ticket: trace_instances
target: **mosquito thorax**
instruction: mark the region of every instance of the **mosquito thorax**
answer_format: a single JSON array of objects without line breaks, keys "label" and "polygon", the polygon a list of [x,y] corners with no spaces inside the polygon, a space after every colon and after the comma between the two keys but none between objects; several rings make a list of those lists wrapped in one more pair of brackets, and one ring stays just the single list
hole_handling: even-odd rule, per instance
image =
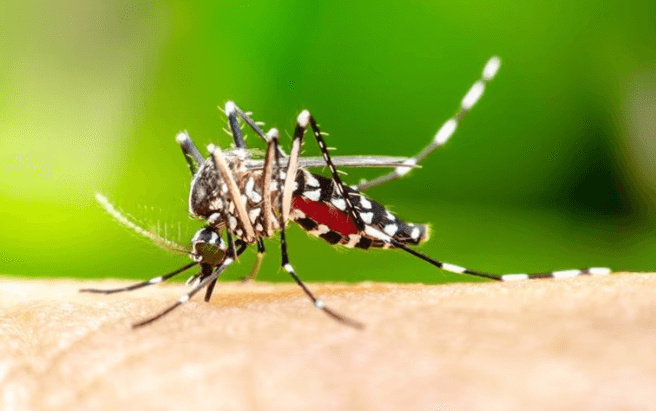
[{"label": "mosquito thorax", "polygon": [[224,259],[226,249],[226,245],[224,241],[214,228],[210,227],[205,227],[196,232],[196,233],[192,239],[193,252],[192,257],[196,262],[216,266],[220,264]]},{"label": "mosquito thorax", "polygon": [[215,210],[219,210],[223,208],[223,203],[225,195],[220,192],[221,184],[225,185],[217,172],[211,159],[207,159],[201,166],[192,179],[190,190],[189,205],[189,210],[192,215],[205,219],[208,219]]},{"label": "mosquito thorax", "polygon": [[[189,206],[189,210],[193,215],[207,220],[211,220],[212,215],[223,210],[226,205],[227,200],[228,188],[221,175],[216,169],[211,157],[202,163],[192,180],[190,189]],[[235,173],[240,174],[245,172],[243,165],[244,160],[248,159],[248,151],[241,149],[233,149],[224,153],[224,156],[229,166]]]}]

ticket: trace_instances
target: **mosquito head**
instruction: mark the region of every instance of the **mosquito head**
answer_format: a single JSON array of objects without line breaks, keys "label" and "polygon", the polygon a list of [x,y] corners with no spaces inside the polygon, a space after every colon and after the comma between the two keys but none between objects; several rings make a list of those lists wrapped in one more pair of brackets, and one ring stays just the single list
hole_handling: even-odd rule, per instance
[{"label": "mosquito head", "polygon": [[212,227],[205,227],[197,231],[192,240],[193,252],[194,258],[196,262],[206,264],[214,267],[219,265],[224,261],[227,247],[224,241],[217,231]]}]

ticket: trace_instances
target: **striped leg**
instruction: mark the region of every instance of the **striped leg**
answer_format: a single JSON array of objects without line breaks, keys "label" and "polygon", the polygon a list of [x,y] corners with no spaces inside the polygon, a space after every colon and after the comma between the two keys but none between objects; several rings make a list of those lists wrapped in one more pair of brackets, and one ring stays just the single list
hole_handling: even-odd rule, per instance
[{"label": "striped leg", "polygon": [[151,323],[169,313],[181,305],[187,302],[196,294],[204,288],[209,286],[211,284],[215,283],[221,273],[234,262],[236,258],[244,252],[246,248],[246,244],[242,244],[239,250],[235,251],[234,244],[231,240],[229,243],[230,244],[227,256],[220,265],[215,268],[212,273],[204,278],[201,277],[199,284],[195,286],[192,290],[182,296],[173,304],[158,314],[140,322],[133,324],[133,328],[137,328]]},{"label": "striped leg", "polygon": [[211,143],[208,147],[213,159],[215,168],[220,174],[228,189],[228,194],[234,205],[245,232],[245,239],[247,243],[255,242],[255,232],[246,209],[244,202],[242,201],[241,194],[232,174],[223,156],[221,149]]},{"label": "striped leg", "polygon": [[486,84],[494,78],[500,66],[501,61],[498,57],[494,56],[486,63],[480,79],[476,81],[461,101],[460,107],[456,114],[445,122],[438,131],[432,141],[418,154],[414,157],[406,160],[405,165],[396,167],[394,171],[390,172],[370,181],[364,181],[359,184],[356,189],[360,191],[400,178],[407,174],[416,165],[435,150],[445,144],[455,131],[459,123],[477,102],[483,94]]},{"label": "striped leg", "polygon": [[[302,139],[308,124],[311,126],[315,139],[321,151],[324,160],[330,170],[335,187],[339,198],[331,203],[340,210],[346,211],[349,216],[352,220],[359,231],[364,230],[365,224],[360,215],[356,210],[350,198],[347,194],[342,181],[331,158],[326,145],[323,139],[322,134],[315,120],[312,116],[309,111],[305,110],[298,115],[294,139],[294,144],[292,150],[292,155],[297,146],[299,150],[302,143]],[[289,168],[293,165],[290,157]]]},{"label": "striped leg", "polygon": [[490,279],[498,281],[513,281],[546,278],[568,278],[583,275],[605,275],[610,274],[611,269],[603,267],[593,267],[581,269],[577,269],[537,273],[503,274],[502,275],[472,270],[463,267],[433,259],[406,246],[390,238],[389,240],[392,245],[437,267],[453,273],[462,274],[467,274],[478,277]]},{"label": "striped leg", "polygon": [[198,264],[197,262],[193,262],[165,275],[152,278],[152,279],[125,287],[112,289],[80,289],[79,292],[97,293],[104,294],[110,294],[134,290],[148,286],[161,283],[189,269]]},{"label": "striped leg", "polygon": [[[238,255],[241,255],[246,249],[247,245],[239,240],[238,240],[240,248],[235,253],[235,243],[229,230],[226,230],[226,234],[228,241],[228,251],[227,255],[234,260],[236,260]],[[210,282],[206,290],[206,293],[204,299],[205,302],[209,302],[215,286],[218,279],[213,280],[215,281]],[[200,280],[211,274],[211,265],[206,273],[201,272]]]},{"label": "striped leg", "polygon": [[133,328],[141,327],[149,324],[153,322],[174,310],[174,309],[187,302],[197,293],[211,283],[215,282],[218,277],[228,266],[234,262],[234,259],[229,257],[224,260],[225,261],[213,271],[211,275],[200,281],[200,283],[189,292],[181,296],[175,303],[156,315],[140,322],[133,324]]},{"label": "striped leg", "polygon": [[[279,216],[282,260],[281,265],[293,278],[313,303],[316,308],[322,311],[335,320],[357,329],[365,328],[363,324],[340,314],[327,307],[323,301],[314,295],[295,272],[294,268],[290,263],[288,255],[285,228],[285,221],[281,212]],[[283,183],[281,174],[277,172],[278,180],[278,186],[282,187]],[[279,190],[279,203],[282,204],[283,200],[283,195],[282,190]],[[277,165],[279,166],[279,157],[277,149],[275,159]],[[293,179],[296,177],[287,174],[286,179]],[[278,145],[277,137],[274,137],[274,144]]]}]

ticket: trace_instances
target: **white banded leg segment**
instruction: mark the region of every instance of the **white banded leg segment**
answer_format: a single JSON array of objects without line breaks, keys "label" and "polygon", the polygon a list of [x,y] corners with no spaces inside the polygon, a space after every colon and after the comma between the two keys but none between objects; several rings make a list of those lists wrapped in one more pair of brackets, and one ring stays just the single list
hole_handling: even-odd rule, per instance
[{"label": "white banded leg segment", "polygon": [[[350,198],[347,194],[344,185],[334,164],[331,159],[328,149],[323,138],[323,134],[312,115],[305,109],[299,116],[297,129],[305,129],[309,122],[315,139],[319,147],[323,157],[330,170],[336,192],[336,197],[341,197],[344,203],[344,209],[351,218],[359,231],[364,230],[365,224],[359,214],[356,210]],[[338,201],[335,205],[339,208],[342,204]]]},{"label": "white banded leg segment", "polygon": [[133,325],[133,328],[137,328],[151,323],[169,313],[181,305],[190,301],[193,296],[210,284],[216,281],[218,277],[234,260],[231,258],[226,258],[223,263],[216,268],[211,274],[205,278],[189,292],[183,295],[173,304],[158,314],[152,317],[137,323]]},{"label": "white banded leg segment", "polygon": [[407,167],[398,167],[393,171],[370,181],[363,181],[357,186],[357,190],[361,191],[374,186],[403,177],[410,171],[409,165],[415,166],[439,147],[445,144],[457,129],[458,124],[463,118],[467,112],[471,110],[480,99],[484,93],[487,83],[494,78],[500,66],[501,62],[499,58],[494,55],[486,64],[481,75],[480,79],[475,82],[465,95],[461,101],[460,106],[456,114],[450,118],[441,126],[431,142],[418,154],[412,158],[413,162],[407,161]]},{"label": "white banded leg segment", "polygon": [[531,278],[527,275],[529,274],[505,274],[501,276],[501,281],[521,281],[530,279]]},{"label": "white banded leg segment", "polygon": [[[505,274],[501,275],[469,269],[456,265],[433,259],[417,251],[407,247],[407,246],[391,238],[389,243],[393,246],[417,257],[437,267],[453,273],[462,274],[466,274],[499,281],[518,281],[534,279],[551,278],[569,278],[581,275],[604,275],[610,273],[610,269],[598,267],[592,268],[568,270],[540,273],[526,274],[528,273],[514,274]],[[370,234],[374,234],[375,230],[372,229]]]},{"label": "white banded leg segment", "polygon": [[443,263],[442,265],[442,269],[455,273],[462,274],[466,272],[467,270],[466,268],[451,264],[447,263]]},{"label": "white banded leg segment", "polygon": [[110,289],[81,289],[78,291],[83,292],[105,294],[110,294],[134,290],[148,286],[158,284],[171,278],[185,271],[198,264],[197,262],[193,262],[174,271],[162,276],[155,277],[149,280],[145,281],[125,287]]},{"label": "white banded leg segment", "polygon": [[246,236],[245,240],[249,243],[253,242],[255,237],[255,233],[244,204],[241,198],[241,194],[230,170],[224,158],[220,148],[212,144],[208,148],[211,154],[216,167],[227,186],[228,193],[232,202],[234,203],[241,223],[244,228]]},{"label": "white banded leg segment", "polygon": [[609,268],[605,267],[592,267],[588,269],[588,273],[591,275],[598,276],[608,275],[613,271]]},{"label": "white banded leg segment", "polygon": [[582,274],[582,271],[577,269],[572,269],[574,270],[568,270],[556,271],[552,272],[552,276],[554,279],[565,278],[570,278],[578,276]]}]

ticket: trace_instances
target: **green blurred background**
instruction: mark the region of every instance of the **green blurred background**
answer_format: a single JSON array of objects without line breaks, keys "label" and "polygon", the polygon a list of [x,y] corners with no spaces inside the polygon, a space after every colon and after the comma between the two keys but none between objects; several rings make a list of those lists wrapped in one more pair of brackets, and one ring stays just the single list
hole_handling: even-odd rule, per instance
[{"label": "green blurred background", "polygon": [[[213,141],[226,148],[232,139],[222,131],[226,120],[217,108],[230,98],[268,126],[280,128],[286,146],[298,111],[308,107],[319,120],[337,154],[413,155],[419,151],[453,112],[492,54],[504,61],[497,78],[451,140],[408,177],[367,192],[408,221],[432,224],[432,239],[420,249],[435,258],[481,270],[517,272],[601,265],[627,271],[656,270],[656,4],[652,0],[627,2],[417,1],[404,2],[266,1],[235,2],[123,1],[36,1],[0,3],[0,231],[0,274],[21,276],[150,278],[186,264],[187,258],[162,251],[115,222],[95,202],[93,194],[99,191],[144,225],[186,245],[201,223],[187,217],[187,198],[190,176],[174,137],[179,130],[187,130],[200,148]],[[443,282],[457,278],[400,252],[337,249],[291,225],[290,254],[300,276],[309,281],[372,281]],[[279,269],[278,241],[271,239],[260,280],[289,281]],[[224,276],[235,280],[249,272],[254,250]],[[378,172],[350,169],[345,181],[355,183]],[[305,154],[319,154],[311,139],[306,141]],[[263,147],[251,134],[247,144]]]}]

